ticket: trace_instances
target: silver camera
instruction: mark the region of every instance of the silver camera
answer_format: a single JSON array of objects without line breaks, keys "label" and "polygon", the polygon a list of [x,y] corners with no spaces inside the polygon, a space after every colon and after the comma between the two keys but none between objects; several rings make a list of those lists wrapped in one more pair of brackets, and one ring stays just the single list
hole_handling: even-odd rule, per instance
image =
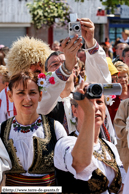
[{"label": "silver camera", "polygon": [[103,92],[104,95],[120,95],[122,91],[122,87],[120,83],[114,83],[110,84],[104,83],[106,84],[89,84],[89,85],[86,89],[86,91],[84,95],[78,92],[73,93],[73,98],[76,100],[83,100],[86,96],[89,99],[96,99],[101,98]]},{"label": "silver camera", "polygon": [[69,37],[72,38],[76,35],[74,34],[78,34],[78,38],[82,37],[81,34],[81,26],[80,22],[77,22],[77,14],[76,13],[74,14],[70,14],[70,21],[72,22],[69,22]]}]

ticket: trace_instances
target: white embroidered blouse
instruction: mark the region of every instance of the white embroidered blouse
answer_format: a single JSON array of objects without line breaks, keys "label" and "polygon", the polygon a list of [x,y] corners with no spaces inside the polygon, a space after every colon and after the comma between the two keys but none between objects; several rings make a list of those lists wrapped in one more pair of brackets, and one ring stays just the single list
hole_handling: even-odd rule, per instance
[{"label": "white embroidered blouse", "polygon": [[[31,131],[27,133],[22,133],[20,130],[19,132],[14,130],[13,124],[12,124],[10,132],[9,139],[13,139],[14,145],[15,148],[16,146],[17,153],[16,151],[17,156],[20,160],[20,163],[25,170],[27,171],[31,165],[33,160],[33,136],[40,137],[40,138],[44,138],[44,131],[42,123],[36,130]],[[55,121],[55,132],[57,140],[61,137],[66,136],[67,136],[66,132],[63,126],[57,121]],[[44,176],[41,174],[30,174],[27,172],[28,173],[23,173],[23,175],[28,176]],[[40,117],[36,120],[41,119],[41,116],[38,116]]]}]

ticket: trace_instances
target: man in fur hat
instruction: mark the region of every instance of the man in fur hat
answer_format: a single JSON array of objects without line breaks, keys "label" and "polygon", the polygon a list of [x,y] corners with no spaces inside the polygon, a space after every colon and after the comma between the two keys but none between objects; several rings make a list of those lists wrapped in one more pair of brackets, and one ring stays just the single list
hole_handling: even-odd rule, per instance
[{"label": "man in fur hat", "polygon": [[[8,61],[7,66],[9,73],[10,77],[17,73],[23,70],[31,69],[34,72],[38,74],[44,72],[45,72],[45,62],[47,58],[51,53],[52,52],[47,44],[40,40],[32,38],[26,37],[21,37],[18,41],[14,42],[11,49],[10,50],[7,59]],[[78,36],[76,36],[70,40],[65,38],[65,42],[69,40],[68,46],[64,52],[66,60],[65,61],[65,66],[66,70],[61,68],[57,69],[58,70],[54,72],[53,71],[52,76],[55,80],[55,84],[53,85],[50,84],[50,87],[47,88],[47,92],[43,93],[42,106],[44,110],[44,112],[48,113],[49,112],[53,109],[54,104],[55,104],[58,97],[64,88],[66,82],[70,75],[69,72],[71,72],[73,68],[76,63],[76,55],[77,51],[82,45],[81,40],[82,42],[82,38],[78,39]],[[0,94],[1,103],[0,112],[1,112],[0,119],[0,123],[9,118],[17,114],[16,113],[16,112],[14,104],[10,102],[7,95],[8,89],[9,88],[5,88]]]}]

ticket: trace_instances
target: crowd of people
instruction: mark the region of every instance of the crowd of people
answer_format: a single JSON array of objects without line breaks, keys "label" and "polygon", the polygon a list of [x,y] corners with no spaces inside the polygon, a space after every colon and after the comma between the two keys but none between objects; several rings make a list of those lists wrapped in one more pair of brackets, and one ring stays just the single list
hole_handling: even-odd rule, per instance
[{"label": "crowd of people", "polygon": [[[41,40],[26,36],[22,37],[15,41],[10,49],[0,44],[0,121],[1,125],[0,134],[0,169],[1,167],[0,178],[1,186],[62,186],[62,193],[94,193],[111,194],[116,193],[123,194],[127,193],[128,187],[129,147],[129,91],[128,87],[129,73],[129,43],[127,35],[128,31],[122,32],[122,38],[115,43],[115,52],[108,39],[99,44],[94,37],[95,28],[93,23],[89,18],[77,19],[81,23],[82,39],[77,34],[72,38],[68,37],[62,40],[54,42],[51,49],[48,44]],[[98,98],[87,98],[85,94],[90,83],[106,83],[111,86],[114,83],[120,83],[122,90],[121,95],[104,96],[104,93]],[[84,97],[80,100],[74,99],[75,92]]]}]

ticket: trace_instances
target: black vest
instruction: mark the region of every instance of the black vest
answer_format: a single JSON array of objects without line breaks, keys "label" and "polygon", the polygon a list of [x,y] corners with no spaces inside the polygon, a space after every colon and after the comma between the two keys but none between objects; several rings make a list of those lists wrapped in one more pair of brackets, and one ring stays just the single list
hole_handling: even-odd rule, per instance
[{"label": "black vest", "polygon": [[[53,164],[54,148],[56,143],[56,139],[54,127],[54,120],[42,115],[41,114],[44,131],[45,137],[44,139],[37,137],[33,137],[34,157],[32,163],[32,164],[28,170],[29,173],[32,174],[45,174],[49,173],[54,172],[54,162]],[[24,173],[26,172],[23,168],[19,163],[19,159],[17,157],[16,153],[16,149],[13,144],[13,140],[9,138],[10,131],[13,118],[10,118],[2,123],[1,126],[1,138],[6,148],[11,160],[12,164],[12,169],[6,173]]]}]

